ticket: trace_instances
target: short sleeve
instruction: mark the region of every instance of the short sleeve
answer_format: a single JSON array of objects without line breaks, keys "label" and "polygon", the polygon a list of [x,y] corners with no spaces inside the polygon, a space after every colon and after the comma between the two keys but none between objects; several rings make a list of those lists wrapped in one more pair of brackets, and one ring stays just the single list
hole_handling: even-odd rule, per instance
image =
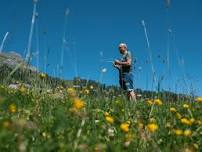
[{"label": "short sleeve", "polygon": [[131,52],[128,52],[126,58],[129,59],[127,58],[132,59],[132,57]]}]

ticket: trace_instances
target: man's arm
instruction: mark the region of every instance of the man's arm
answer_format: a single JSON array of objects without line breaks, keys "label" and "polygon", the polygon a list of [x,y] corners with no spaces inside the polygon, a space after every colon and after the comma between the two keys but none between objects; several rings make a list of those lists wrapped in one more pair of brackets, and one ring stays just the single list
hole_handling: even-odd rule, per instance
[{"label": "man's arm", "polygon": [[120,60],[115,60],[115,64],[117,65],[126,66],[130,66],[132,63],[132,59],[129,57],[128,57],[126,62],[118,61]]}]

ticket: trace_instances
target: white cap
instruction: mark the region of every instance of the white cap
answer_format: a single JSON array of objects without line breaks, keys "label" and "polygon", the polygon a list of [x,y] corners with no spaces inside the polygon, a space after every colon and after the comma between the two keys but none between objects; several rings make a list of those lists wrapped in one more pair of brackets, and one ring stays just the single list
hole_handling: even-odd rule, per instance
[{"label": "white cap", "polygon": [[124,43],[120,43],[119,45],[119,49],[120,47],[124,47],[127,48],[127,45]]}]

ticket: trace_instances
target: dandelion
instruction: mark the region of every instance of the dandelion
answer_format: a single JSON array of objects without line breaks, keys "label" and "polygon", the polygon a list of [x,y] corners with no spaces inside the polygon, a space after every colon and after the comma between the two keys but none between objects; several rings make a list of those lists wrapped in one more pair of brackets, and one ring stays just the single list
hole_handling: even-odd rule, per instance
[{"label": "dandelion", "polygon": [[170,112],[174,112],[173,113],[177,112],[176,108],[172,107],[170,108]]},{"label": "dandelion", "polygon": [[194,118],[191,118],[190,121],[192,124],[196,121],[195,120]]},{"label": "dandelion", "polygon": [[124,132],[126,133],[129,132],[129,126],[131,126],[127,123],[123,123],[120,125],[120,129]]},{"label": "dandelion", "polygon": [[194,100],[198,102],[198,103],[202,103],[202,97],[199,97]]},{"label": "dandelion", "polygon": [[155,99],[154,101],[154,105],[155,104],[159,106],[160,106],[162,105],[162,101],[159,99]]},{"label": "dandelion", "polygon": [[27,88],[22,85],[19,89],[20,92],[22,93],[26,93],[27,89]]},{"label": "dandelion", "polygon": [[153,105],[153,104],[152,100],[147,100],[147,104],[149,105]]},{"label": "dandelion", "polygon": [[8,121],[4,121],[2,125],[3,125],[4,128],[9,128],[11,125],[12,124]]},{"label": "dandelion", "polygon": [[48,76],[44,73],[42,73],[38,76],[42,79],[44,79]]},{"label": "dandelion", "polygon": [[192,122],[186,118],[182,118],[181,121],[182,124],[188,125],[192,125]]},{"label": "dandelion", "polygon": [[78,110],[79,110],[85,107],[85,105],[84,101],[83,101],[79,99],[75,99],[73,103],[73,107]]},{"label": "dandelion", "polygon": [[187,104],[185,104],[184,103],[183,108],[188,109],[191,107]]},{"label": "dandelion", "polygon": [[186,129],[185,131],[184,129],[184,136],[189,137],[192,135],[192,131],[190,129]]},{"label": "dandelion", "polygon": [[153,133],[154,132],[157,130],[158,130],[158,125],[155,123],[151,123],[146,126],[146,127],[149,131]]},{"label": "dandelion", "polygon": [[114,122],[114,120],[112,116],[106,116],[105,119],[109,124],[113,124]]},{"label": "dandelion", "polygon": [[8,108],[9,112],[12,113],[16,113],[17,109],[17,106],[14,104],[10,104]]},{"label": "dandelion", "polygon": [[76,90],[73,88],[69,88],[68,87],[67,92],[70,97],[75,97],[76,95]]},{"label": "dandelion", "polygon": [[104,113],[105,117],[108,116],[110,116],[109,112],[106,112]]},{"label": "dandelion", "polygon": [[177,118],[180,119],[182,118],[182,115],[181,114],[177,112],[176,115]]},{"label": "dandelion", "polygon": [[183,133],[183,130],[179,129],[175,129],[172,131],[176,134],[175,135],[179,136],[183,135],[184,131]]}]

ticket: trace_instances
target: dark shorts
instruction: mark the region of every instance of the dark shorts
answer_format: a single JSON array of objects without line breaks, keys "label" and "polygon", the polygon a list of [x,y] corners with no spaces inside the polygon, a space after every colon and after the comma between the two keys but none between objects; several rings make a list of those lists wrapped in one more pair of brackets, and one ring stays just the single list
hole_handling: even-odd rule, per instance
[{"label": "dark shorts", "polygon": [[120,78],[119,82],[122,89],[124,89],[124,90],[129,92],[134,90],[133,83],[133,74],[131,73],[122,73],[124,74],[120,74]]}]

